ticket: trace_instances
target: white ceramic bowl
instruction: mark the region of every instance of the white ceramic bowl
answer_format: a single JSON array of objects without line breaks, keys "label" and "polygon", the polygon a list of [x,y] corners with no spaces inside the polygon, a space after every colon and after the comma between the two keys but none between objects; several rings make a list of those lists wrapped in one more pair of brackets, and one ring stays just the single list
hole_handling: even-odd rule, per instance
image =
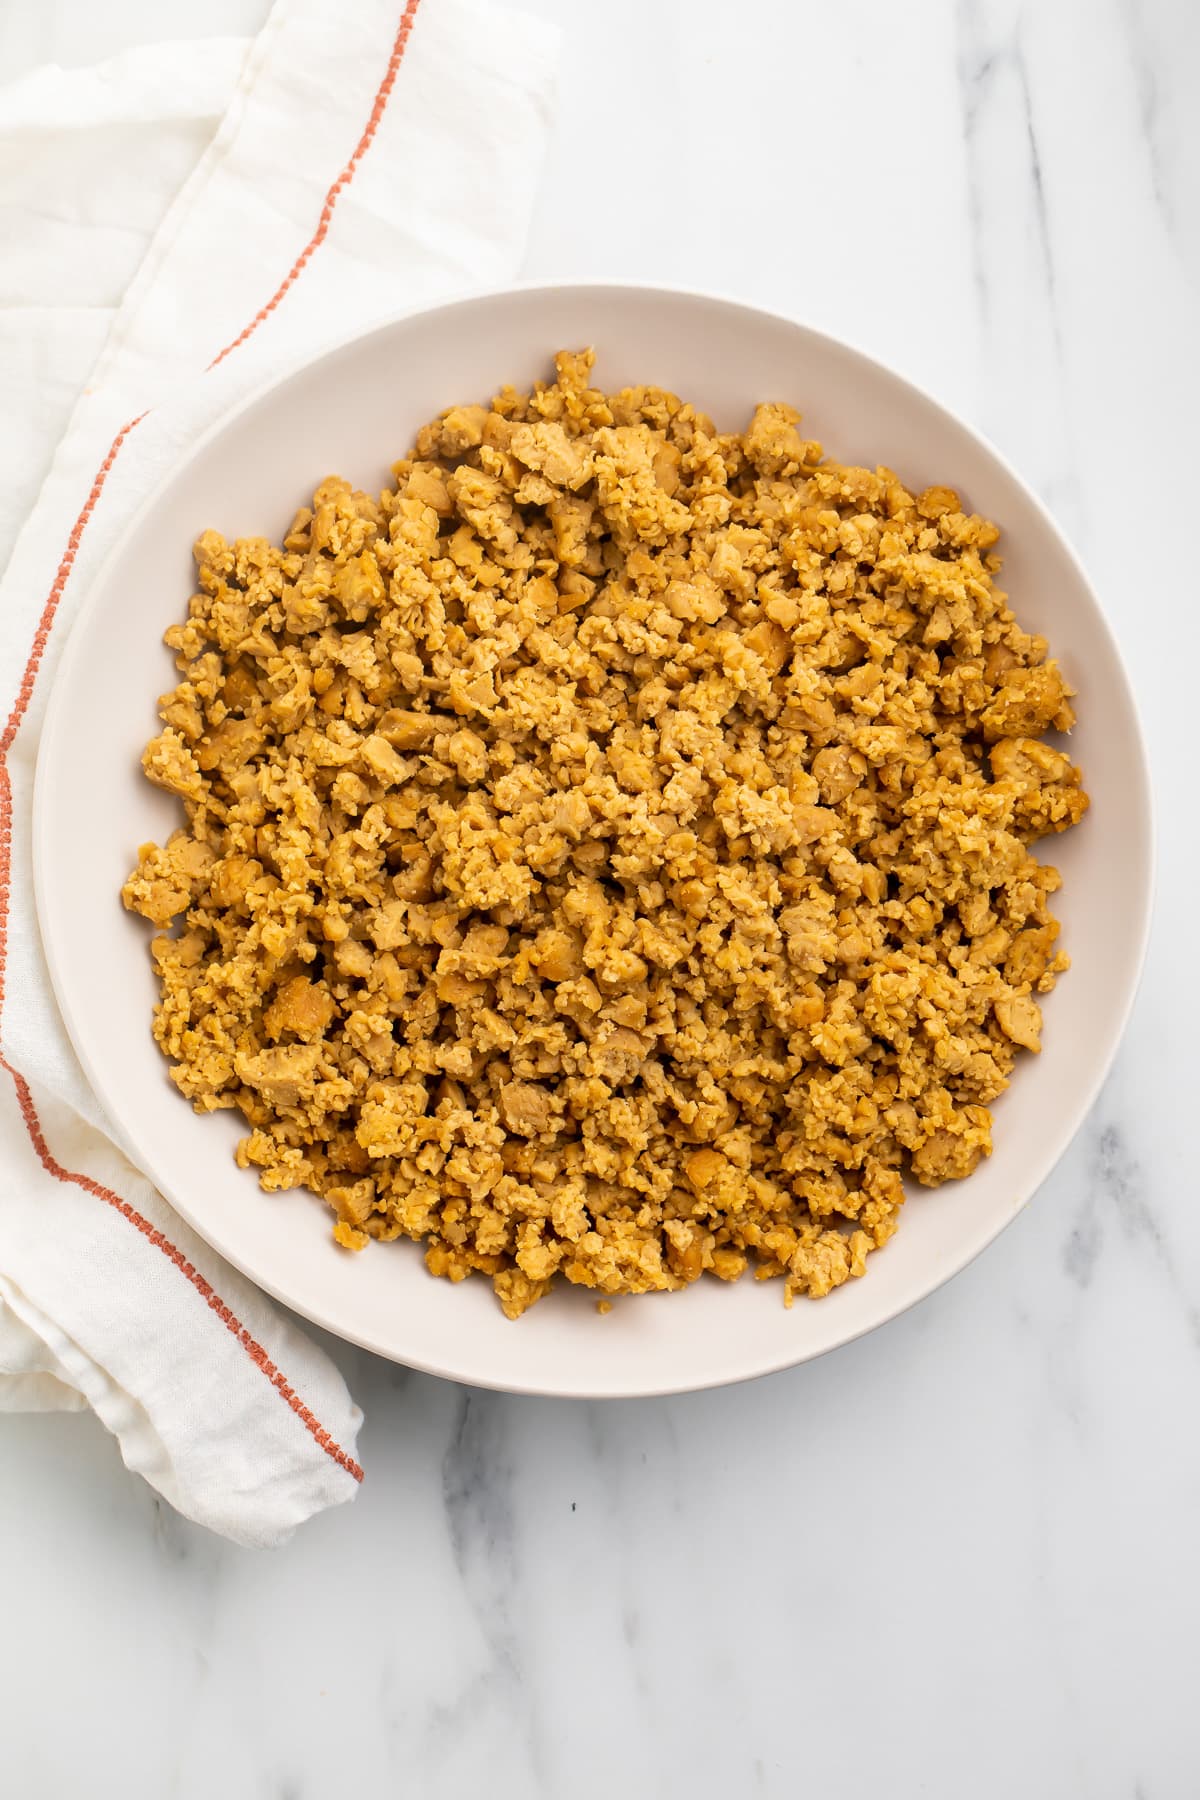
[{"label": "white ceramic bowl", "polygon": [[[60,668],[39,756],[35,855],[41,923],[57,993],[72,1040],[103,1104],[164,1194],[206,1240],[265,1289],[331,1331],[393,1359],[479,1385],[571,1396],[623,1396],[695,1389],[757,1375],[813,1357],[893,1317],[963,1268],[1028,1202],[1079,1126],[1110,1063],[1136,987],[1148,920],[1151,860],[1150,806],[1145,761],[1129,687],[1114,642],[1082,569],[1042,506],[989,446],[922,393],[854,349],[786,319],[714,298],[650,288],[559,286],[502,292],[399,319],[341,346],[245,405],[207,437],[147,505],[91,589]],[[625,1299],[601,1317],[590,1294],[563,1286],[516,1324],[505,1320],[485,1279],[454,1286],[427,1275],[419,1247],[404,1242],[347,1255],[332,1244],[328,1208],[304,1191],[269,1197],[232,1160],[242,1123],[228,1112],[198,1118],[171,1085],[148,1026],[155,996],[145,923],[123,911],[117,894],[141,840],[163,839],[178,820],[175,805],[140,776],[139,753],[157,727],[154,698],[177,679],[160,634],[183,614],[192,585],[191,540],[209,525],[229,536],[280,532],[317,481],[333,470],[377,490],[418,425],[446,406],[546,375],[555,348],[596,345],[598,384],[657,383],[701,405],[724,428],[740,428],[759,399],[788,400],[837,459],[893,466],[911,488],[944,481],[1002,526],[1006,584],[1020,621],[1047,634],[1080,694],[1072,751],[1082,763],[1094,806],[1081,826],[1046,848],[1066,878],[1057,906],[1073,968],[1047,1003],[1044,1053],[1021,1059],[1012,1087],[995,1108],[995,1153],[968,1182],[913,1192],[898,1234],[859,1279],[821,1301],[783,1308],[781,1284],[700,1282],[682,1294]]]}]

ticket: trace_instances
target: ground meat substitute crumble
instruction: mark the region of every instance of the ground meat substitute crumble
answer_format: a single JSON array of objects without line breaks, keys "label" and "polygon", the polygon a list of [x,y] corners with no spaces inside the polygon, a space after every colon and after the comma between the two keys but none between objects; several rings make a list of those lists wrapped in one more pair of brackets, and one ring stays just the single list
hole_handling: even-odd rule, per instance
[{"label": "ground meat substitute crumble", "polygon": [[997,530],[940,486],[912,496],[894,474],[827,462],[786,405],[761,405],[741,436],[654,387],[606,395],[588,386],[592,355],[560,353],[555,385],[451,410],[425,428],[379,500],[329,478],[277,546],[205,532],[196,545],[200,590],[168,637],[182,675],[143,760],[149,779],[180,797],[189,822],[163,846],[145,845],[123,899],[166,933],[152,944],[162,992],[153,1027],[177,1085],[199,1111],[237,1107],[251,1126],[237,1153],[269,1190],[304,1184],[326,1197],[345,1247],[403,1235],[425,1241],[428,1268],[453,1280],[483,1270],[514,1318],[561,1276],[607,1295],[682,1288],[706,1271],[734,1280],[748,1264],[815,1298],[856,1274],[897,1227],[905,1171],[926,1185],[968,1175],[990,1148],[990,1113],[1021,1048],[1039,1049],[1040,996],[1067,965],[1047,903],[1060,878],[1027,847],[1085,812],[1079,770],[1040,734],[1071,727],[1070,691],[1042,640],[1020,629],[995,583]]}]

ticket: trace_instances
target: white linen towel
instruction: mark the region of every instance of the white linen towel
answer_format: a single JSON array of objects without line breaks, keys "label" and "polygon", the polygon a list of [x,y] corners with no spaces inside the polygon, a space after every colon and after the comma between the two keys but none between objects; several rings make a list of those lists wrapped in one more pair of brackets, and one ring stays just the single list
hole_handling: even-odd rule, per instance
[{"label": "white linen towel", "polygon": [[[36,444],[19,421],[0,435],[0,548],[18,505],[25,516],[0,591],[0,772],[0,1409],[89,1405],[118,1439],[124,1459],[185,1515],[246,1545],[273,1545],[314,1512],[352,1497],[363,1474],[354,1456],[361,1415],[328,1357],[179,1220],[115,1142],[74,1058],[53,1001],[34,916],[30,847],[31,792],[39,729],[59,653],[90,576],[137,504],[190,442],[240,395],[344,333],[443,294],[512,278],[521,254],[546,136],[557,46],[553,30],[492,0],[366,0],[338,9],[320,0],[279,0],[256,41],[160,45],[89,72],[39,71],[0,95],[0,205],[33,216],[0,280],[9,313],[0,336],[0,368],[20,410],[42,404],[65,417],[69,392],[104,343],[33,502]],[[113,181],[79,182],[80,143],[112,163]],[[236,84],[211,143],[214,96]],[[85,194],[65,230],[57,199]]]}]

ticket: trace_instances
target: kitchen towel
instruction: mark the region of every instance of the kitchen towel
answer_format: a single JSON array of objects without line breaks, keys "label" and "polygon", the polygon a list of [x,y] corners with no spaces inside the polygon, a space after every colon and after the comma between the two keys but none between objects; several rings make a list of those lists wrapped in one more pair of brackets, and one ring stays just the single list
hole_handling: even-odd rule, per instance
[{"label": "kitchen towel", "polygon": [[[319,0],[278,0],[258,39],[154,46],[97,71],[42,70],[0,94],[0,212],[16,204],[40,223],[0,277],[9,308],[26,308],[32,351],[25,400],[36,405],[38,363],[66,373],[47,387],[52,410],[107,322],[102,348],[19,530],[0,593],[0,1062],[0,1408],[91,1407],[117,1438],[125,1461],[185,1515],[246,1545],[274,1545],[311,1514],[351,1497],[363,1475],[354,1454],[361,1415],[329,1357],[177,1218],[115,1140],[75,1060],[53,1000],[34,915],[30,846],[32,785],[39,730],[58,657],[89,578],[140,501],[201,431],[241,396],[342,335],[427,300],[512,278],[522,253],[552,106],[557,33],[494,0],[361,0],[344,9]],[[82,184],[69,175],[83,141],[111,160],[126,143],[118,172],[138,201],[113,216],[120,182]],[[32,452],[16,430],[0,439],[0,477],[9,496],[28,480]],[[185,173],[216,92],[234,90],[206,149]],[[19,321],[6,320],[0,366],[20,360]],[[110,304],[125,261],[137,266],[119,304]],[[57,189],[81,199],[64,227]],[[157,192],[162,222],[147,224]]]}]

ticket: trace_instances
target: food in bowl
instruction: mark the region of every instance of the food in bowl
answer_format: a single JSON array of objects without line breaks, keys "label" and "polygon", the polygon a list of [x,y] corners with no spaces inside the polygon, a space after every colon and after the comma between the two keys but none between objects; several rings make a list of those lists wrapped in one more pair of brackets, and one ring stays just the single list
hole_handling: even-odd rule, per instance
[{"label": "food in bowl", "polygon": [[895,474],[828,462],[788,406],[761,404],[742,434],[719,433],[705,414],[652,386],[607,395],[590,386],[592,353],[561,353],[554,383],[449,410],[424,429],[379,499],[328,479],[282,540],[199,538],[199,590],[168,638],[182,673],[143,761],[149,778],[182,800],[188,825],[141,852],[124,901],[164,930],[152,946],[162,992],[153,1027],[177,1085],[199,1111],[237,1107],[251,1127],[237,1154],[269,1190],[305,1185],[327,1198],[346,1248],[403,1235],[423,1241],[434,1274],[490,1276],[506,1313],[515,1318],[561,1277],[607,1296],[683,1288],[702,1274],[781,1276],[785,1298],[823,1295],[863,1269],[897,1227],[905,1172],[928,1185],[969,1175],[991,1146],[990,1103],[1005,1089],[1020,1051],[1040,1048],[1040,997],[1068,965],[1048,903],[1060,878],[1029,846],[1077,822],[1088,804],[1077,767],[1043,735],[1072,726],[1071,691],[1043,639],[1021,630],[997,585],[996,526],[963,510],[948,486],[909,493]]}]

